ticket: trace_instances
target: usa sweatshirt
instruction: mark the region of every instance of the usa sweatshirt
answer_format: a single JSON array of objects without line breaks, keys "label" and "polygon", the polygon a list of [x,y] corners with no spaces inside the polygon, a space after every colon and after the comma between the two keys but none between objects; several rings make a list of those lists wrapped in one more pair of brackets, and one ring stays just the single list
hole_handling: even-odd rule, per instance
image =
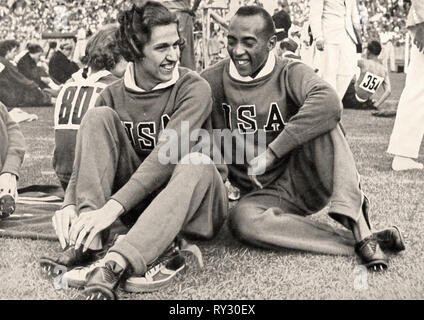
[{"label": "usa sweatshirt", "polygon": [[[163,185],[170,179],[176,163],[162,164],[159,160],[158,151],[169,142],[165,140],[159,140],[159,136],[164,128],[172,130],[177,133],[178,155],[179,160],[185,155],[181,145],[189,143],[188,152],[197,142],[190,136],[195,129],[200,129],[210,115],[212,102],[211,91],[208,83],[196,73],[186,68],[180,67],[175,69],[173,78],[170,82],[161,84],[149,91],[144,91],[135,84],[133,67],[130,62],[123,79],[116,82],[105,88],[99,97],[96,106],[107,106],[116,111],[127,133],[133,147],[142,162],[126,184],[111,197],[122,205],[126,211],[132,209],[148,195]],[[75,203],[75,195],[68,191],[64,205]],[[182,120],[188,125],[187,130],[182,130]]]},{"label": "usa sweatshirt", "polygon": [[[225,145],[221,146],[221,154],[232,154],[232,163],[228,163],[229,177],[232,183],[245,190],[251,190],[253,186],[247,174],[248,163],[252,158],[252,152],[248,155],[246,150],[254,150],[254,155],[258,156],[258,135],[263,134],[266,138],[266,145],[263,151],[269,148],[276,156],[278,160],[269,170],[258,178],[264,186],[278,178],[285,169],[286,160],[289,153],[303,144],[335,128],[339,122],[342,108],[338,96],[329,84],[316,75],[311,68],[300,62],[276,59],[270,54],[264,68],[255,79],[240,77],[232,61],[227,59],[204,71],[202,75],[210,84],[213,95],[213,104],[211,116],[213,129],[218,130],[228,129],[234,133],[234,139],[231,150],[227,150]],[[244,154],[243,163],[236,163],[237,153]]]}]

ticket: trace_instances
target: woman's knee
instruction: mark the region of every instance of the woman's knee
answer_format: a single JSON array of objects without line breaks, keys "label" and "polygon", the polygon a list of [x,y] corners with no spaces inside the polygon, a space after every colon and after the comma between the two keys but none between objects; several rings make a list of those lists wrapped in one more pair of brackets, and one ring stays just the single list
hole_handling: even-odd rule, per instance
[{"label": "woman's knee", "polygon": [[178,163],[175,170],[178,172],[184,171],[188,173],[192,176],[200,178],[203,180],[212,180],[217,172],[217,170],[211,159],[207,156],[201,153],[193,152],[195,153],[190,153],[183,157]]},{"label": "woman's knee", "polygon": [[88,127],[92,129],[98,129],[103,126],[103,127],[107,127],[116,122],[116,121],[120,121],[118,114],[114,110],[110,108],[105,106],[106,107],[96,107],[88,110],[83,119],[81,123],[81,127]]}]

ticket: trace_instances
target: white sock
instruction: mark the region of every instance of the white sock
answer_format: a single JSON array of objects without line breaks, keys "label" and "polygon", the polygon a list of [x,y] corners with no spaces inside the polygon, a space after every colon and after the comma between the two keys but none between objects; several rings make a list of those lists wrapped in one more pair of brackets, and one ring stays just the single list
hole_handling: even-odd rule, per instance
[{"label": "white sock", "polygon": [[109,261],[113,261],[117,263],[118,265],[122,267],[122,269],[126,269],[128,265],[128,264],[125,258],[120,254],[112,251],[113,252],[108,252],[106,255],[102,260],[105,262]]}]

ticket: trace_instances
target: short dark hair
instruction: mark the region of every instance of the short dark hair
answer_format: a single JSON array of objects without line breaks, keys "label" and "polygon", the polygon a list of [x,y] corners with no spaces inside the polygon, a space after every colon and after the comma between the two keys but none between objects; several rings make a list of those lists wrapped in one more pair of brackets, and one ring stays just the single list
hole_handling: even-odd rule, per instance
[{"label": "short dark hair", "polygon": [[290,28],[292,23],[291,20],[290,16],[286,11],[282,10],[273,15],[272,17],[276,30],[277,41],[281,41],[286,38],[288,37],[288,31]]},{"label": "short dark hair", "polygon": [[116,36],[116,32],[119,27],[111,26],[100,30],[96,33],[88,40],[85,51],[85,57],[83,58],[83,62],[93,69],[96,70],[101,70],[105,69],[109,71],[113,69],[118,62],[122,59]]},{"label": "short dark hair", "polygon": [[369,43],[368,42],[367,48],[368,52],[378,57],[382,50],[382,46],[381,45],[378,41],[374,40]]},{"label": "short dark hair", "polygon": [[15,40],[5,40],[0,42],[0,55],[1,57],[5,57],[7,53],[13,49],[14,48],[19,48],[19,43]]},{"label": "short dark hair", "polygon": [[293,40],[289,38],[285,38],[287,39],[282,40],[280,44],[280,48],[283,50],[285,49],[290,51],[294,53],[295,53],[298,47],[298,44]]},{"label": "short dark hair", "polygon": [[42,47],[38,44],[31,44],[27,46],[27,48],[30,54],[34,54],[36,53],[43,52],[43,51]]},{"label": "short dark hair", "polygon": [[68,49],[72,50],[72,45],[69,43],[62,43],[60,46],[60,50],[64,50]]},{"label": "short dark hair", "polygon": [[50,42],[49,43],[49,49],[56,49],[57,45],[57,42],[56,41],[52,41]]},{"label": "short dark hair", "polygon": [[138,7],[134,4],[131,10],[124,11],[120,14],[118,19],[120,26],[119,30],[117,32],[117,37],[122,56],[128,61],[133,62],[144,58],[143,50],[145,45],[150,41],[153,28],[157,26],[164,26],[176,23],[178,31],[178,23],[177,16],[169,11],[165,6],[157,2],[151,1],[147,1],[143,6]]},{"label": "short dark hair", "polygon": [[235,16],[248,17],[259,15],[263,18],[264,22],[263,34],[268,38],[272,37],[276,32],[275,26],[273,20],[271,16],[264,8],[257,6],[243,6],[239,8],[235,14]]}]

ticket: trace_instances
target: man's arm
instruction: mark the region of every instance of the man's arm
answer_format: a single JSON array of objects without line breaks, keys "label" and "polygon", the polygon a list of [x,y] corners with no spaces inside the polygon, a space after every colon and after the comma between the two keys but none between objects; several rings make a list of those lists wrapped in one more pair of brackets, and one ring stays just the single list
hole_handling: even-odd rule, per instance
[{"label": "man's arm", "polygon": [[309,17],[310,25],[313,37],[313,38],[317,43],[317,48],[322,51],[324,49],[323,42],[323,41],[322,19],[324,4],[324,0],[313,0],[315,1],[310,1],[309,6],[310,4],[310,13]]},{"label": "man's arm", "polygon": [[338,124],[340,120],[342,108],[340,99],[335,91],[328,83],[317,76],[311,68],[299,62],[294,62],[288,64],[282,74],[281,83],[286,86],[287,92],[290,97],[296,105],[300,106],[299,111],[291,117],[284,129],[274,141],[268,146],[278,158],[281,158],[295,148],[335,128]]},{"label": "man's arm", "polygon": [[384,91],[384,92],[380,98],[374,104],[375,107],[378,108],[382,105],[387,98],[391,95],[391,85],[389,77],[388,72],[386,72],[385,78],[382,84]]}]

